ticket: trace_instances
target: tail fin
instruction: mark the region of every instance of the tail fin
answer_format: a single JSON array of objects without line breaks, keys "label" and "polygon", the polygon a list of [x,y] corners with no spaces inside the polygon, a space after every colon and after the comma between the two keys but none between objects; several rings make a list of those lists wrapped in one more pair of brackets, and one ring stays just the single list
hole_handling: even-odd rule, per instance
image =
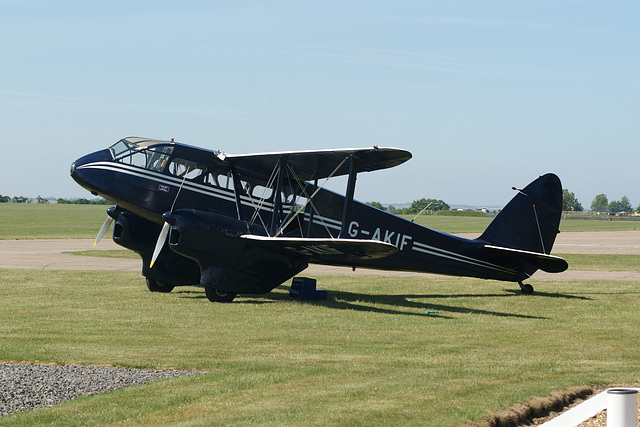
[{"label": "tail fin", "polygon": [[562,210],[562,186],[559,178],[553,174],[547,174],[540,177],[521,190],[515,189],[518,193],[504,208],[479,238],[493,245],[501,247],[546,254],[550,253],[558,233]]}]

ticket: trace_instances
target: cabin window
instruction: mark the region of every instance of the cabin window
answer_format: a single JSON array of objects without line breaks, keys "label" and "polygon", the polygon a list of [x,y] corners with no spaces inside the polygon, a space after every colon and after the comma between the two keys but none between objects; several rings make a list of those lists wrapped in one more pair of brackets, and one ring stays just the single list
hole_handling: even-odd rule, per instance
[{"label": "cabin window", "polygon": [[152,149],[144,150],[147,155],[147,162],[145,168],[151,170],[158,172],[162,172],[166,167],[170,156],[174,147],[166,146],[164,147],[159,147]]},{"label": "cabin window", "polygon": [[292,211],[298,213],[296,212],[304,213],[305,210],[308,203],[309,203],[309,199],[305,197],[299,196],[297,196],[294,201],[292,208]]},{"label": "cabin window", "polygon": [[110,147],[113,156],[115,161],[125,164],[159,172],[162,172],[165,168],[168,160],[173,150],[173,146],[159,146],[141,149],[137,146],[122,140]]},{"label": "cabin window", "polygon": [[252,197],[257,198],[263,200],[270,200],[272,197],[273,193],[273,189],[271,188],[259,185],[255,185],[251,193]]},{"label": "cabin window", "polygon": [[[213,186],[235,191],[234,185],[233,174],[229,171],[220,169],[206,175],[204,179],[204,182]],[[248,194],[250,194],[250,190],[251,188],[249,183],[241,179],[240,183],[243,190]]]},{"label": "cabin window", "polygon": [[126,143],[123,139],[117,142],[117,143],[110,147],[110,149],[115,160],[128,152],[135,150],[135,146],[131,144]]},{"label": "cabin window", "polygon": [[230,171],[222,170],[216,170],[215,172],[209,173],[205,179],[206,184],[207,183],[221,188],[233,190],[234,188],[232,175]]},{"label": "cabin window", "polygon": [[208,173],[205,177],[204,179],[204,183],[208,184],[213,186],[220,187],[220,182],[219,184],[218,176],[219,174],[212,173]]},{"label": "cabin window", "polygon": [[147,157],[146,153],[138,151],[131,154],[120,159],[120,162],[139,167],[144,168],[147,163]]},{"label": "cabin window", "polygon": [[173,158],[170,162],[168,168],[168,172],[172,175],[182,178],[186,178],[192,180],[196,179],[204,174],[206,170],[206,166],[195,162],[180,158]]}]

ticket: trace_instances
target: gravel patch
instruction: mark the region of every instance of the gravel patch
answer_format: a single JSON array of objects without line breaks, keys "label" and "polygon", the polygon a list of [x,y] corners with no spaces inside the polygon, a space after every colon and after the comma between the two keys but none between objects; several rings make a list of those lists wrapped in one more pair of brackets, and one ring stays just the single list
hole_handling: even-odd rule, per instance
[{"label": "gravel patch", "polygon": [[198,371],[178,370],[152,370],[70,365],[62,366],[15,364],[0,364],[0,417],[15,412],[19,412],[37,408],[49,407],[59,403],[79,397],[169,378],[194,374]]}]

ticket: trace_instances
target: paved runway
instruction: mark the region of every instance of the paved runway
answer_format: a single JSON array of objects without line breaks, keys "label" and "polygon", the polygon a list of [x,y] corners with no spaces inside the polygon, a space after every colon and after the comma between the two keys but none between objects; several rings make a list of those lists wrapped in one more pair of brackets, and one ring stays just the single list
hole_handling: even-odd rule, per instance
[{"label": "paved runway", "polygon": [[[67,252],[93,250],[92,240],[84,239],[69,239],[67,240],[0,240],[0,268],[19,269],[40,269],[134,271],[141,272],[141,260],[81,256],[73,255]],[[618,231],[614,232],[576,232],[559,234],[553,252],[560,254],[623,254],[640,255],[640,231]],[[572,280],[640,280],[640,272],[600,271],[584,271],[574,270],[570,267],[568,271],[558,274],[550,274],[538,271],[533,279]],[[311,275],[328,274],[411,276],[428,276],[424,273],[395,272],[361,269],[357,269],[354,273],[351,268],[311,265],[303,274]],[[109,239],[103,239],[95,249],[102,250],[123,249]],[[461,237],[474,238],[478,235],[466,234]]]},{"label": "paved runway", "polygon": [[[85,251],[93,249],[93,240],[83,239],[67,239],[65,240],[0,240],[0,268],[35,269],[42,270],[46,269],[79,270],[106,270],[141,271],[141,259],[124,259],[82,256],[74,255],[67,252]],[[110,239],[103,239],[95,249],[104,250],[123,249]]]}]

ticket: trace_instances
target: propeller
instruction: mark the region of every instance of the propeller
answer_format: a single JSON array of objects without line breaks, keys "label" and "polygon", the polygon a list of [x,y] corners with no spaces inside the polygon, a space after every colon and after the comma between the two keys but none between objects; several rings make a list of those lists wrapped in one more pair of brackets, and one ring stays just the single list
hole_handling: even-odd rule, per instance
[{"label": "propeller", "polygon": [[95,247],[102,239],[108,230],[117,215],[117,207],[111,207],[106,210],[108,215],[100,229],[98,234],[94,242],[93,247]]},{"label": "propeller", "polygon": [[153,254],[150,264],[150,268],[152,268],[160,253],[164,245],[170,230],[171,225],[169,222],[165,221],[162,228],[157,241]]},{"label": "propeller", "polygon": [[98,234],[93,244],[94,248],[100,241],[104,236],[108,230],[114,220],[110,217],[108,215],[100,229]]}]

